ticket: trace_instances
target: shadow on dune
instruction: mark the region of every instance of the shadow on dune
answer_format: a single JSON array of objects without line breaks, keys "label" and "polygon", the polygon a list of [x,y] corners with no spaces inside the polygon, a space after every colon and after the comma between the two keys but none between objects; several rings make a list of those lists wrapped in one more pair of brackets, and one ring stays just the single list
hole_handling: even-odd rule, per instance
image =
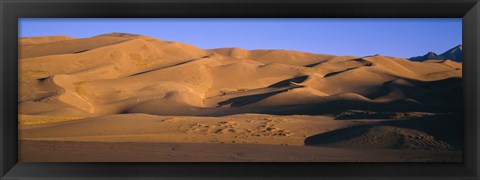
[{"label": "shadow on dune", "polygon": [[[327,132],[307,137],[304,141],[305,145],[314,146],[318,146],[336,144],[351,140],[352,140],[365,134],[373,128],[382,126],[411,129],[424,132],[438,139],[447,143],[455,150],[461,150],[463,145],[462,143],[463,127],[462,129],[463,121],[462,115],[457,114],[446,114],[442,115],[435,115],[431,116],[414,118],[406,120],[396,120],[380,122],[368,125],[359,125]],[[397,143],[403,143],[402,141]]]},{"label": "shadow on dune", "polygon": [[144,71],[130,75],[128,76],[135,76],[139,75],[144,74],[155,71],[168,68],[177,66],[185,64],[192,62],[196,60],[202,59],[209,58],[214,55],[212,53],[211,55],[203,56],[198,58],[186,60],[172,65],[169,65],[156,68]]},{"label": "shadow on dune", "polygon": [[[343,98],[320,98],[316,101],[309,104],[295,104],[277,105],[273,104],[269,105],[255,103],[269,97],[288,91],[288,89],[280,87],[288,86],[293,82],[303,82],[309,76],[301,76],[275,83],[269,86],[280,89],[273,92],[235,97],[218,103],[218,107],[204,108],[196,108],[195,112],[188,112],[189,115],[208,116],[225,116],[234,114],[249,113],[256,113],[278,115],[293,115],[297,114],[308,115],[329,115],[334,116],[339,120],[372,119],[402,119],[413,117],[403,112],[445,113],[454,113],[461,114],[463,108],[462,101],[462,97],[461,78],[452,78],[436,81],[428,82],[407,80],[393,81],[382,84],[383,92],[376,92],[381,94],[366,96],[370,99],[387,95],[392,89],[396,89],[402,93],[404,98],[389,102],[377,102],[368,100]],[[231,105],[228,107],[224,106]]]},{"label": "shadow on dune", "polygon": [[273,84],[267,87],[282,87],[289,86],[292,82],[295,83],[301,83],[305,81],[310,76],[298,76],[300,77],[295,77],[290,79],[284,80]]},{"label": "shadow on dune", "polygon": [[370,61],[363,58],[359,58],[351,60],[359,63],[360,63],[364,66],[373,66],[374,64],[374,63]]},{"label": "shadow on dune", "polygon": [[74,52],[73,54],[77,54],[86,52],[91,50],[93,49],[84,49],[86,50],[82,50]]},{"label": "shadow on dune", "polygon": [[397,127],[413,129],[425,132],[447,142],[455,147],[455,149],[462,149],[463,125],[464,117],[460,114],[449,114],[445,115],[439,115],[423,117],[415,118],[410,119],[401,121],[395,121],[385,122],[385,125],[393,126]]},{"label": "shadow on dune", "polygon": [[350,127],[336,130],[323,133],[307,137],[304,141],[305,145],[313,145],[311,146],[320,145],[327,145],[333,143],[342,141],[352,139],[362,134],[367,132],[367,130],[375,126],[373,125],[360,125],[358,126]]},{"label": "shadow on dune", "polygon": [[462,78],[450,78],[446,79],[427,82],[414,80],[404,79],[392,81],[388,81],[378,88],[378,90],[365,96],[370,99],[375,99],[386,95],[394,90],[398,90],[407,98],[413,99],[438,112],[461,112],[463,108],[462,97]]},{"label": "shadow on dune", "polygon": [[323,61],[315,63],[314,63],[303,66],[306,67],[314,67],[318,65],[322,64],[326,62],[329,62],[327,61]]},{"label": "shadow on dune", "polygon": [[355,67],[351,68],[348,68],[344,70],[333,72],[327,74],[323,77],[329,77],[339,74],[349,71],[353,70],[358,68],[359,67]]},{"label": "shadow on dune", "polygon": [[[287,105],[279,105],[265,106],[252,104],[276,94],[288,91],[289,89],[273,92],[255,95],[251,95],[233,98],[217,103],[221,106],[230,104],[230,106],[235,108],[226,108],[218,109],[221,107],[210,108],[210,113],[200,113],[204,116],[222,116],[245,113],[256,113],[278,115],[330,115],[335,116],[339,119],[343,120],[358,119],[387,119],[394,117],[403,112],[416,112],[439,113],[453,112],[455,111],[448,110],[429,107],[414,101],[408,100],[399,100],[387,103],[379,103],[354,100],[334,100],[309,104]],[[349,111],[368,112],[372,112],[361,115],[363,113],[344,114]]]},{"label": "shadow on dune", "polygon": [[303,115],[336,115],[349,110],[360,110],[364,111],[385,112],[396,112],[419,111],[428,112],[428,108],[421,105],[415,102],[402,100],[396,101],[389,103],[377,103],[361,101],[351,100],[331,100],[333,101],[322,102],[314,104],[294,105],[275,106],[268,108],[263,108],[265,113],[280,115],[305,114]]},{"label": "shadow on dune", "polygon": [[[333,99],[310,104],[258,106],[252,104],[274,95],[288,91],[286,90],[281,90],[273,92],[237,97],[226,100],[218,103],[219,106],[230,105],[237,108],[231,112],[228,111],[221,114],[230,114],[234,111],[244,113],[262,113],[280,115],[302,114],[307,115],[324,115],[326,114],[335,115],[340,119],[346,120],[351,119],[387,119],[401,115],[395,112],[419,112],[442,113],[452,112],[459,113],[463,110],[462,99],[461,78],[451,78],[442,80],[429,82],[408,80],[402,79],[402,81],[389,81],[380,86],[378,91],[366,96],[369,100],[385,96],[394,90],[400,91],[405,97],[401,99],[389,102],[382,102],[367,101],[352,99]],[[292,83],[300,83],[306,80],[309,76],[300,76],[272,84],[268,87],[278,88],[288,86]],[[345,114],[344,112],[352,110],[367,111],[367,113],[363,113]],[[254,109],[242,106],[251,105],[256,106]]]},{"label": "shadow on dune", "polygon": [[163,69],[173,67],[184,64],[197,60],[198,59],[190,59],[192,60],[188,60],[178,63],[172,65],[164,66],[152,69],[144,71],[130,75],[130,77],[133,76],[135,76],[148,73],[151,72]]},{"label": "shadow on dune", "polygon": [[403,119],[407,118],[411,116],[410,113],[406,112],[379,112],[371,111],[351,110],[347,110],[349,111],[342,112],[336,115],[335,119],[338,120],[348,120],[369,119]]},{"label": "shadow on dune", "polygon": [[288,89],[284,90],[282,90],[278,91],[252,95],[244,96],[233,98],[218,103],[219,106],[222,106],[230,104],[231,107],[239,107],[247,105],[261,100],[280,93],[288,91]]}]

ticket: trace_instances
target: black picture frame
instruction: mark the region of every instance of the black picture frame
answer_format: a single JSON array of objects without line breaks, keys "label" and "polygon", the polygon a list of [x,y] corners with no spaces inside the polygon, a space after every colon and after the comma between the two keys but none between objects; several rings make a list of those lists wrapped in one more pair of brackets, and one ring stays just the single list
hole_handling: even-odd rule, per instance
[{"label": "black picture frame", "polygon": [[[131,0],[115,1],[93,0],[0,0],[1,35],[0,40],[1,67],[0,90],[0,132],[0,179],[35,179],[100,178],[105,179],[160,178],[207,179],[215,178],[288,179],[445,179],[479,179],[479,109],[480,31],[480,4],[478,0],[301,0],[297,1],[265,0],[176,0],[143,0],[137,1]],[[343,18],[442,18],[450,17],[463,18],[463,47],[464,57],[463,66],[464,110],[465,121],[464,132],[463,163],[19,163],[17,156],[17,104],[18,71],[17,54],[18,18],[35,18],[37,17],[52,18],[56,17],[69,18],[91,18],[95,17],[112,18],[190,17],[267,18],[312,18],[316,17]]]}]

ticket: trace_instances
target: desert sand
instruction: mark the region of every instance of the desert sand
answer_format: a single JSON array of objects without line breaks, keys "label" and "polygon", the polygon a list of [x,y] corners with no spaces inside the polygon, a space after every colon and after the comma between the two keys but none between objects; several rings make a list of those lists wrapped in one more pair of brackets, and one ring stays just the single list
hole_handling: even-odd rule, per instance
[{"label": "desert sand", "polygon": [[168,162],[245,162],[250,161],[271,162],[275,161],[358,162],[462,161],[462,63],[449,60],[429,60],[417,63],[403,58],[375,55],[362,57],[318,54],[288,50],[247,50],[239,48],[204,49],[178,42],[166,41],[151,37],[121,33],[111,33],[88,38],[77,38],[62,36],[19,38],[19,160],[26,162],[143,162],[147,161]]}]

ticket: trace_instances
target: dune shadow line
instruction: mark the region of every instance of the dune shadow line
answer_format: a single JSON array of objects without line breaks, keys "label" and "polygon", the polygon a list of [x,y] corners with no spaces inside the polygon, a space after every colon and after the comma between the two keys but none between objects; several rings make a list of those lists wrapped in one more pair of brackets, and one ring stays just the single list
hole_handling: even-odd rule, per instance
[{"label": "dune shadow line", "polygon": [[269,86],[267,87],[282,87],[289,86],[291,82],[297,83],[301,83],[305,81],[310,76],[304,75],[306,76],[300,76],[289,79],[285,79],[287,80],[280,81]]},{"label": "dune shadow line", "polygon": [[221,106],[230,104],[232,108],[233,107],[239,107],[247,105],[252,103],[257,102],[264,99],[277,94],[288,91],[288,89],[284,89],[286,90],[274,91],[276,92],[271,92],[260,94],[250,95],[232,98],[225,101],[219,102],[218,105]]}]

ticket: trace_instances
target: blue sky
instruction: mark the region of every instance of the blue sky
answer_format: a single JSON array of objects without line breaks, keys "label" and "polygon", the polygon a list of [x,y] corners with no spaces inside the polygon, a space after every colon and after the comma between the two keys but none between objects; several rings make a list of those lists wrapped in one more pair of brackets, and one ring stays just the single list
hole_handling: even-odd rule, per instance
[{"label": "blue sky", "polygon": [[238,47],[246,49],[288,49],[322,54],[349,55],[363,56],[377,54],[408,58],[413,56],[422,55],[430,51],[441,53],[462,43],[462,25],[461,18],[414,18],[410,19],[402,18],[379,19],[357,18],[344,18],[340,19],[330,18],[288,19],[261,19],[215,18],[211,19],[199,18],[150,18],[140,19],[108,18],[21,18],[19,22],[19,36],[24,37],[58,35],[66,35],[80,38],[84,38],[112,32],[120,32],[147,35],[165,40],[183,42],[207,49],[226,47]]}]

